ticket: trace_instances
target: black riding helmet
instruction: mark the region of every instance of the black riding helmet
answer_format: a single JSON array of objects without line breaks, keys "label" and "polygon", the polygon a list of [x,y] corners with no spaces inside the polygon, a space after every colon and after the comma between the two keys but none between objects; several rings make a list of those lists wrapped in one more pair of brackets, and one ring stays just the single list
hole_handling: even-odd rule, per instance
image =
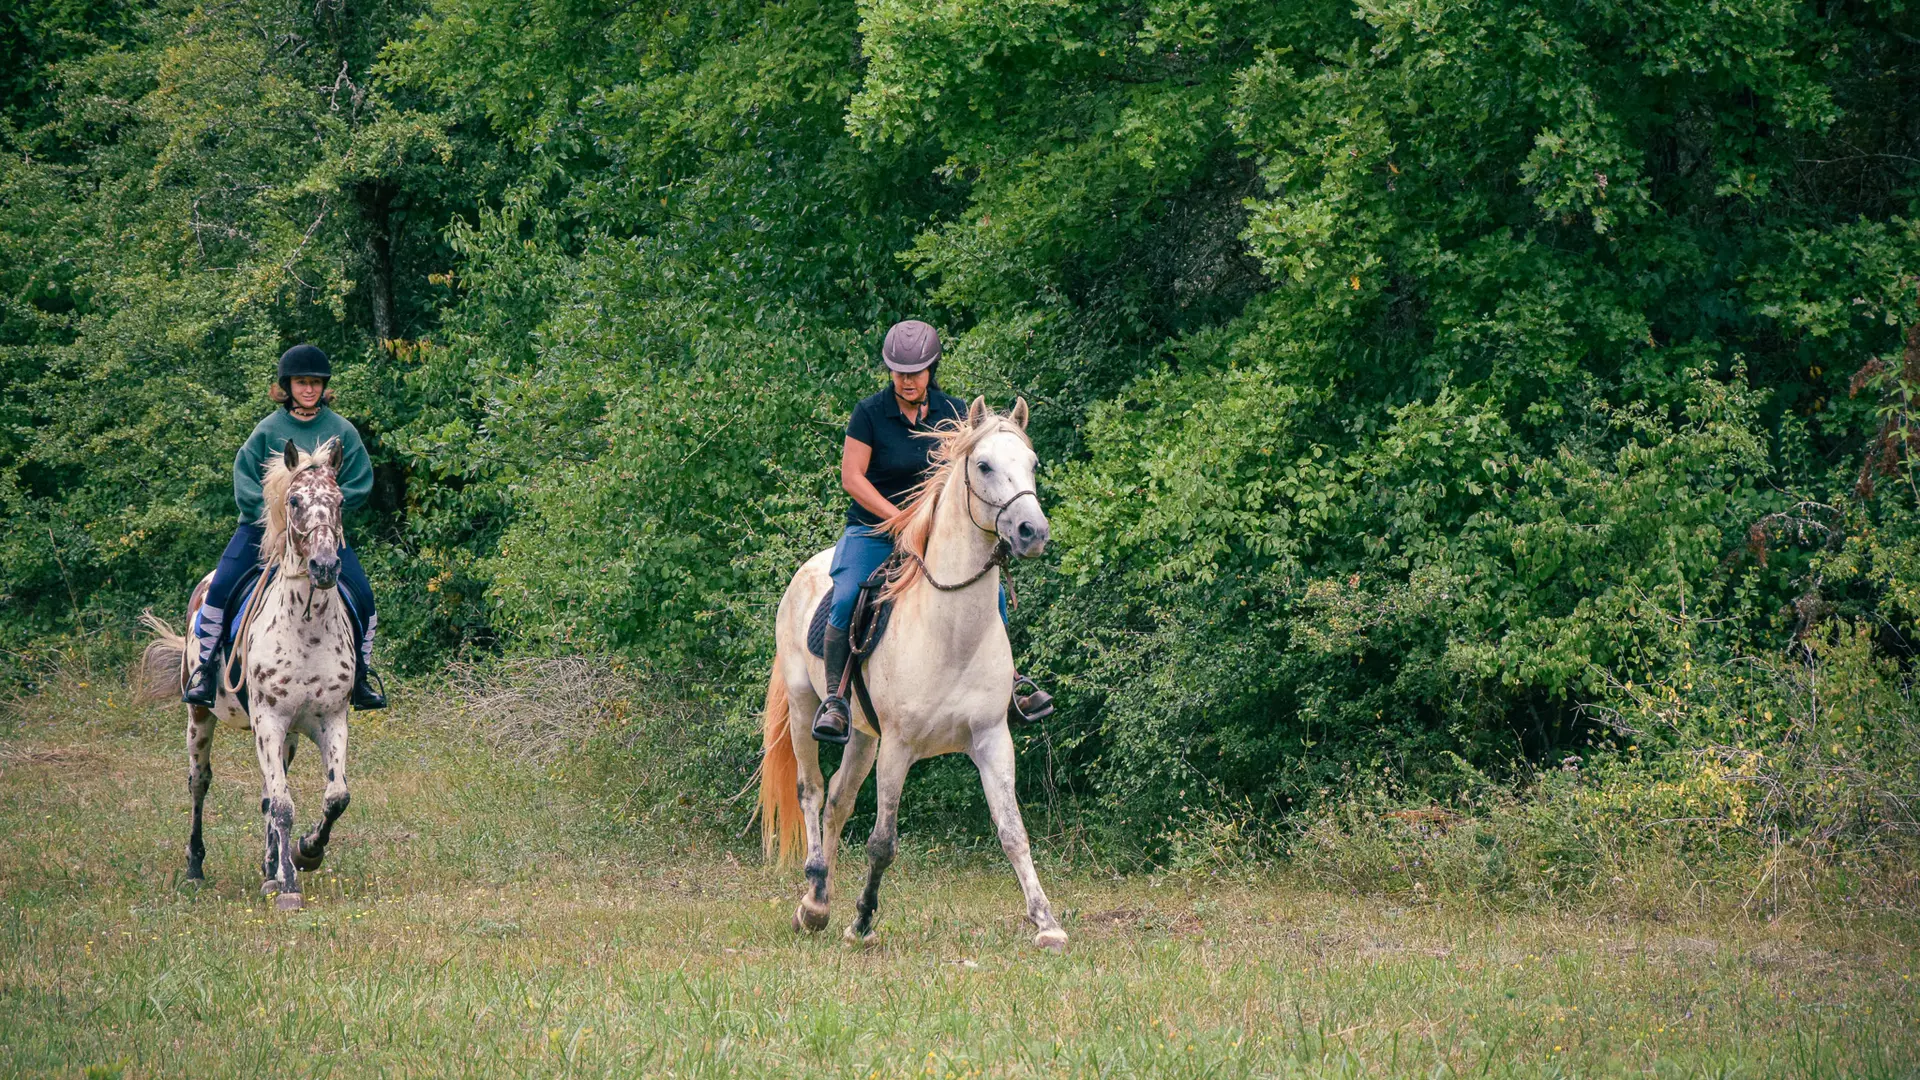
[{"label": "black riding helmet", "polygon": [[330,380],[332,376],[330,360],[327,354],[316,346],[302,343],[289,349],[278,360],[277,379],[283,393],[286,397],[285,407],[291,408],[291,380],[295,377],[315,377]]}]

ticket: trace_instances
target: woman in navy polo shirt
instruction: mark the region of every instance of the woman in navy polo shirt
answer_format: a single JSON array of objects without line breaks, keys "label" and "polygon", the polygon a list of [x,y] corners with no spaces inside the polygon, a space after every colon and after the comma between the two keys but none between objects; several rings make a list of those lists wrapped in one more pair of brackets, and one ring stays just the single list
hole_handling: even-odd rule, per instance
[{"label": "woman in navy polo shirt", "polygon": [[[893,553],[892,539],[872,529],[900,512],[900,504],[929,472],[933,440],[922,437],[943,422],[959,422],[965,417],[966,404],[940,390],[936,378],[941,346],[936,330],[924,321],[906,320],[891,327],[883,343],[882,358],[891,375],[891,385],[860,401],[854,409],[843,444],[841,483],[852,499],[831,565],[833,593],[824,646],[829,685],[836,688],[850,654],[848,631],[860,584]],[[817,740],[843,744],[848,738],[848,705],[838,694],[829,692],[815,716],[813,732]],[[1052,712],[1050,695],[1036,687],[1016,700],[1009,714],[1037,721]],[[1004,587],[1000,599],[1003,620],[1007,614]],[[1026,680],[1016,676],[1016,688]]]}]

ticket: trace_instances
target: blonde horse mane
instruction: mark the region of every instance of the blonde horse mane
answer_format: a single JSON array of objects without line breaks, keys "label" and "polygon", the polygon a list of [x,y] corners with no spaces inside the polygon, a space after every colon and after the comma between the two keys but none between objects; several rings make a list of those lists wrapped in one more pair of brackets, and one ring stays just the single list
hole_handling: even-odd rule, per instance
[{"label": "blonde horse mane", "polygon": [[[927,478],[910,493],[907,505],[892,519],[876,527],[876,531],[891,536],[897,548],[925,559],[942,491],[977,446],[987,437],[1002,430],[1016,433],[1027,446],[1033,445],[1025,431],[1015,420],[988,408],[980,422],[946,420],[932,432],[921,436],[935,441],[929,460],[933,467]],[[918,583],[925,573],[921,561],[903,558],[895,564],[882,597],[887,600],[896,599]]]},{"label": "blonde horse mane", "polygon": [[276,453],[269,458],[262,479],[262,491],[265,514],[262,523],[265,529],[260,547],[261,566],[271,569],[281,564],[286,556],[287,514],[286,501],[289,490],[296,477],[312,469],[324,467],[338,440],[330,439],[310,454],[299,452],[299,464],[291,469],[285,464],[284,453]]}]

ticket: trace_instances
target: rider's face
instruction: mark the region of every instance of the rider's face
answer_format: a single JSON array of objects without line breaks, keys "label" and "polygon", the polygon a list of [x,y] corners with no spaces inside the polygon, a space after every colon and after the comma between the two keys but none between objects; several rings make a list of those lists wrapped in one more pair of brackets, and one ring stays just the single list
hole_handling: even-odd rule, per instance
[{"label": "rider's face", "polygon": [[314,409],[320,401],[326,387],[326,380],[317,377],[305,376],[295,376],[290,381],[290,389],[294,405],[298,408],[305,410]]},{"label": "rider's face", "polygon": [[928,386],[931,379],[931,369],[913,373],[891,372],[895,396],[903,402],[916,405],[925,401]]}]

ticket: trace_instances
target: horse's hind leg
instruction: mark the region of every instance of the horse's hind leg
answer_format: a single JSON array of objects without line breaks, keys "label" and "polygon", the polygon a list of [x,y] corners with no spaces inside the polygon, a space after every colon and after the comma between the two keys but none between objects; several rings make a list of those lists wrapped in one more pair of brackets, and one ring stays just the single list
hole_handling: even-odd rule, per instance
[{"label": "horse's hind leg", "polygon": [[333,825],[351,802],[346,780],[347,716],[343,714],[324,723],[318,737],[326,779],[322,819],[298,843],[293,859],[296,869],[303,871],[317,870],[322,863]]},{"label": "horse's hind leg", "polygon": [[293,831],[294,807],[285,770],[285,742],[294,735],[286,720],[257,714],[253,717],[257,756],[263,779],[261,806],[265,837],[265,852],[262,869],[264,879],[263,892],[277,895],[276,906],[286,911],[300,907],[299,887],[293,857]]},{"label": "horse's hind leg", "polygon": [[827,881],[829,861],[824,850],[822,813],[826,788],[818,757],[818,745],[807,726],[813,713],[807,702],[811,694],[789,694],[790,737],[796,757],[798,797],[806,844],[806,857],[803,867],[808,886],[793,916],[795,929],[816,932],[826,927],[829,917]]},{"label": "horse's hind leg", "polygon": [[869,865],[866,884],[856,906],[856,920],[845,931],[846,941],[861,943],[871,940],[881,878],[895,857],[897,849],[898,810],[904,781],[914,759],[913,753],[901,740],[882,740],[879,749],[877,790],[878,800],[876,824],[867,844]]},{"label": "horse's hind leg", "polygon": [[1010,735],[1003,723],[976,734],[969,753],[980,773],[984,790],[1004,851],[1012,864],[1027,903],[1027,918],[1038,928],[1035,943],[1043,948],[1064,949],[1068,938],[1054,917],[1032,861],[1028,839],[1015,793],[1014,752]]},{"label": "horse's hind leg", "polygon": [[188,789],[192,802],[191,826],[187,846],[186,880],[204,881],[203,805],[211,783],[211,743],[217,720],[211,711],[199,706],[188,706],[187,744],[189,762]]}]

